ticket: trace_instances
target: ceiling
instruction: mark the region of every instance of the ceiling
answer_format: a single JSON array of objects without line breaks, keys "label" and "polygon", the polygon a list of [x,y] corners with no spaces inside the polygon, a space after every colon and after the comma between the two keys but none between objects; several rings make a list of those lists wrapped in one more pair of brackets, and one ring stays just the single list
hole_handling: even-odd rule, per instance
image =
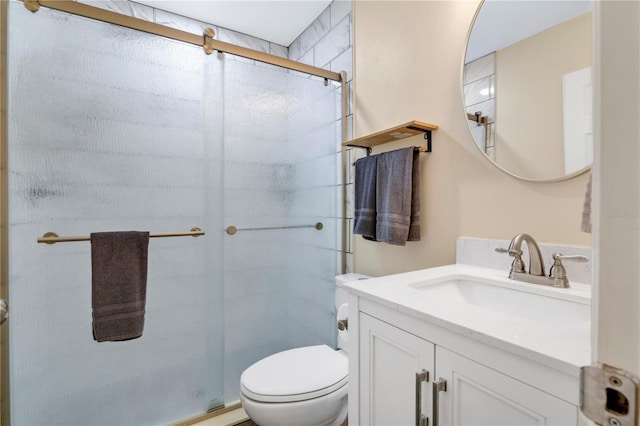
[{"label": "ceiling", "polygon": [[476,18],[467,48],[466,62],[468,62],[503,48],[561,23],[565,21],[590,11],[592,6],[592,0],[539,1],[523,0],[513,0],[509,1],[497,0],[487,0],[483,4]]},{"label": "ceiling", "polygon": [[184,0],[135,0],[136,2],[229,29],[256,37],[281,45],[288,47],[321,13],[331,2],[331,0]]},{"label": "ceiling", "polygon": [[[326,9],[332,0],[133,0],[136,2],[266,40],[287,47]],[[591,7],[591,0],[557,0],[551,1],[513,0],[509,1],[497,0],[486,0],[477,16],[467,51],[467,62],[507,46],[566,20],[589,11]]]}]

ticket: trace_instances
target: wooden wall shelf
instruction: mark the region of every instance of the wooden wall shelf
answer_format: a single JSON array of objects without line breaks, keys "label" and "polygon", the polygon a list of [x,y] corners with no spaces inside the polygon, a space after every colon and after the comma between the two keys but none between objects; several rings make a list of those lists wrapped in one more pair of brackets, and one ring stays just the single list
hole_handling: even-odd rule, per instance
[{"label": "wooden wall shelf", "polygon": [[414,120],[404,124],[387,129],[362,137],[349,141],[343,143],[343,146],[348,146],[366,148],[370,148],[375,146],[405,138],[419,134],[424,134],[427,144],[427,152],[431,152],[431,131],[440,128],[436,125]]}]

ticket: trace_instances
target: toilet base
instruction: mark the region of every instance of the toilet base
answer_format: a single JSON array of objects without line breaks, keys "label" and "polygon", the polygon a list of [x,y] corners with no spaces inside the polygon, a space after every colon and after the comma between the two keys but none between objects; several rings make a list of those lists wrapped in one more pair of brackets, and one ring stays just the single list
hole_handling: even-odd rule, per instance
[{"label": "toilet base", "polygon": [[328,395],[308,400],[302,401],[279,403],[268,403],[256,401],[241,394],[241,398],[244,409],[252,420],[260,426],[340,426],[346,423],[348,409],[347,398],[347,383],[344,386]]}]

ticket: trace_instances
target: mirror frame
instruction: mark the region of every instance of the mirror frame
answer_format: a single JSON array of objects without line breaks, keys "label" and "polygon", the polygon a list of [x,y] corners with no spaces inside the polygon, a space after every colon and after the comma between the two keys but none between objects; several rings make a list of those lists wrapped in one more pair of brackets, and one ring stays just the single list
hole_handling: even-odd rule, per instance
[{"label": "mirror frame", "polygon": [[465,64],[470,37],[474,27],[476,20],[486,0],[481,0],[475,12],[472,20],[469,26],[465,40],[465,46],[462,55],[459,83],[461,98],[462,114],[465,119],[473,144],[478,151],[482,154],[484,158],[501,171],[506,174],[517,179],[529,182],[542,183],[555,183],[571,179],[586,173],[592,169],[593,163],[579,170],[567,175],[558,178],[548,179],[538,179],[523,177],[508,170],[497,163],[488,156],[480,147],[476,140],[472,130],[470,121],[467,118],[467,113],[465,105],[464,80],[465,68]]}]

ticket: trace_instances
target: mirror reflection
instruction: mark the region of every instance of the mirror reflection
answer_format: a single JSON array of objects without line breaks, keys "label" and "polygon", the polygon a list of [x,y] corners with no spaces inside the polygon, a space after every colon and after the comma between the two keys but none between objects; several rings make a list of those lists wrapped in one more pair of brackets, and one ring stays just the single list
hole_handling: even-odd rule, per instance
[{"label": "mirror reflection", "polygon": [[472,133],[479,148],[499,167],[517,177],[537,181],[546,181],[563,179],[584,171],[591,165],[593,156],[592,137],[592,98],[591,75],[592,29],[590,1],[497,1],[485,0],[481,5],[471,31],[466,52],[463,81],[467,116]]}]

